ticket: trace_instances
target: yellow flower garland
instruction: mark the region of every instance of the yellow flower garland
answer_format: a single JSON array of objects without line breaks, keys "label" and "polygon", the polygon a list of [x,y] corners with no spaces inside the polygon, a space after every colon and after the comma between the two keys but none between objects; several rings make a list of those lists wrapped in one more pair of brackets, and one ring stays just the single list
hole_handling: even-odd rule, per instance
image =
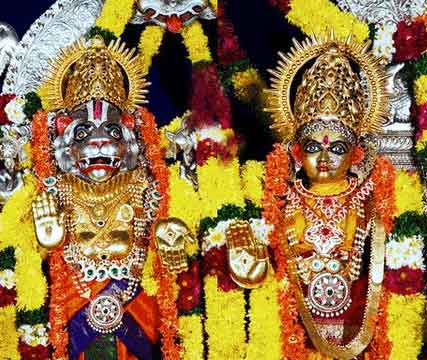
[{"label": "yellow flower garland", "polygon": [[108,30],[114,33],[118,37],[122,34],[126,25],[130,19],[133,13],[133,9],[135,0],[106,0],[100,16],[96,21],[96,25],[100,27]]},{"label": "yellow flower garland", "polygon": [[[170,196],[169,205],[169,209],[168,216],[178,218],[184,221],[189,227],[194,235],[196,233],[196,229],[201,219],[201,212],[200,199],[198,193],[195,192],[193,186],[187,181],[180,176],[180,164],[175,164],[169,167],[170,172],[169,185],[169,192]],[[190,255],[194,255],[198,249],[198,245],[196,241],[194,244],[187,244],[187,251]]]},{"label": "yellow flower garland", "polygon": [[404,296],[392,294],[388,306],[388,319],[389,325],[388,336],[393,344],[390,360],[402,360],[417,359],[422,346],[422,338],[424,319],[423,320],[425,302],[425,298],[423,294],[408,296]]},{"label": "yellow flower garland", "polygon": [[232,77],[232,81],[234,89],[234,93],[237,98],[242,101],[247,103],[255,101],[263,102],[264,93],[263,89],[265,89],[266,85],[256,69],[251,67],[243,71],[238,72],[234,73]]},{"label": "yellow flower garland", "polygon": [[427,75],[423,75],[419,77],[419,78],[415,80],[414,85],[414,92],[417,105],[421,105],[425,103],[427,103]]},{"label": "yellow flower garland", "polygon": [[234,204],[240,206],[244,206],[244,199],[240,181],[239,170],[239,164],[238,159],[235,159],[226,163],[219,159],[215,158],[210,158],[205,164],[197,169],[199,185],[199,192],[201,199],[202,217],[215,217],[217,214],[217,210],[221,208],[224,204]]},{"label": "yellow flower garland", "polygon": [[204,34],[202,26],[199,21],[194,21],[189,25],[184,28],[181,33],[185,45],[189,55],[189,58],[193,64],[204,61],[205,62],[211,62],[212,60],[211,54],[208,45],[208,37]]},{"label": "yellow flower garland", "polygon": [[0,334],[2,334],[2,338],[0,342],[0,355],[2,359],[15,360],[19,360],[21,357],[18,351],[18,343],[19,335],[15,327],[16,317],[16,311],[15,306],[9,305],[4,307],[0,308]]},{"label": "yellow flower garland", "polygon": [[281,341],[280,318],[279,314],[280,306],[278,302],[278,297],[279,283],[272,276],[266,280],[260,288],[251,290],[250,297],[250,316],[249,341],[246,360],[257,360],[262,359],[269,360],[276,360],[281,358]]},{"label": "yellow flower garland", "polygon": [[181,339],[182,349],[183,350],[181,355],[183,360],[198,360],[203,359],[203,331],[202,326],[201,319],[199,314],[196,314],[188,316],[179,316],[179,335]]},{"label": "yellow flower garland", "polygon": [[152,63],[153,58],[158,52],[162,42],[163,37],[165,30],[161,27],[157,25],[147,25],[147,26],[141,35],[140,40],[138,47],[141,55],[142,55],[142,60],[144,64],[144,73],[148,73]]},{"label": "yellow flower garland", "polygon": [[15,268],[17,299],[17,308],[25,310],[34,310],[40,308],[44,303],[45,298],[47,294],[47,287],[46,280],[43,275],[41,267],[42,259],[38,252],[38,248],[32,216],[32,202],[37,194],[35,177],[27,174],[24,178],[24,186],[13,195],[5,205],[0,216],[1,235],[0,242],[0,250],[12,245],[15,249],[16,264]]},{"label": "yellow flower garland", "polygon": [[155,249],[149,249],[142,273],[141,282],[141,286],[148,296],[154,296],[158,293],[159,286],[158,282],[154,273],[154,269],[153,264],[156,258],[157,254]]},{"label": "yellow flower garland", "polygon": [[245,331],[245,305],[244,294],[242,290],[236,290],[225,292],[218,288],[217,284],[217,280],[215,276],[209,276],[205,278],[205,288],[206,320],[205,324],[206,330],[209,335],[208,340],[208,356],[209,360],[231,360],[244,359],[246,352]]},{"label": "yellow flower garland", "polygon": [[258,206],[261,206],[261,203],[263,195],[263,181],[265,173],[264,167],[263,163],[258,161],[250,160],[242,167],[242,176],[241,174],[243,191],[245,199],[247,199],[251,201]]},{"label": "yellow flower garland", "polygon": [[423,130],[420,138],[417,140],[416,145],[416,151],[421,151],[426,148],[427,148],[427,130]]},{"label": "yellow flower garland", "polygon": [[397,171],[395,183],[396,205],[397,211],[395,216],[398,216],[402,214],[407,211],[415,211],[421,215],[423,211],[422,191],[423,191],[419,178],[418,174],[410,174],[403,170],[399,170],[401,171]]},{"label": "yellow flower garland", "polygon": [[343,12],[329,0],[291,0],[289,4],[291,9],[287,15],[289,21],[300,28],[304,33],[309,34],[313,33],[327,35],[330,30],[334,30],[335,34],[338,38],[344,39],[351,33],[357,42],[362,42],[368,39],[369,35],[369,30],[368,25],[358,20],[352,13]]},{"label": "yellow flower garland", "polygon": [[210,0],[209,2],[215,11],[216,12],[217,12],[218,4],[218,0]]}]

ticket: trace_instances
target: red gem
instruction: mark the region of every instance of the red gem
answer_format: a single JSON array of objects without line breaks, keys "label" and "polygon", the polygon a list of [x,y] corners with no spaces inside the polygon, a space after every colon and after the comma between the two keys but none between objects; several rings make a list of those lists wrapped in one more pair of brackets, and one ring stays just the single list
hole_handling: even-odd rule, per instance
[{"label": "red gem", "polygon": [[323,200],[323,204],[328,206],[329,205],[333,204],[332,203],[332,199],[330,198],[326,198]]},{"label": "red gem", "polygon": [[166,21],[167,29],[172,32],[177,33],[181,31],[183,24],[181,20],[176,14],[169,16]]},{"label": "red gem", "polygon": [[329,228],[325,227],[324,226],[321,230],[321,234],[324,236],[327,236],[331,234],[331,230]]}]

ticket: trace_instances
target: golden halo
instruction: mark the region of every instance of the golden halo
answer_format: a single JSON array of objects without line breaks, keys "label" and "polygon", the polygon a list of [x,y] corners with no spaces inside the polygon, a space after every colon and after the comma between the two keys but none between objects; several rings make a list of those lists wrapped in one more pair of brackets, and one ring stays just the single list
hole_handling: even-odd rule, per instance
[{"label": "golden halo", "polygon": [[382,64],[382,58],[378,58],[369,51],[370,41],[360,44],[353,41],[351,35],[344,41],[336,39],[332,31],[327,37],[313,35],[307,38],[301,43],[293,38],[293,46],[288,54],[279,53],[280,59],[276,68],[268,71],[273,75],[271,79],[272,84],[270,89],[265,90],[268,95],[267,106],[264,110],[271,113],[273,121],[271,128],[275,130],[282,140],[289,141],[293,139],[299,124],[293,113],[290,101],[291,89],[295,78],[301,69],[310,61],[325,53],[328,48],[335,47],[351,60],[357,64],[366,77],[369,103],[357,133],[358,137],[378,132],[389,113],[389,94],[387,90],[387,83],[388,77]]},{"label": "golden halo", "polygon": [[151,84],[145,80],[143,61],[137,56],[135,56],[135,49],[126,48],[126,44],[119,39],[111,41],[107,48],[100,37],[96,37],[87,42],[82,38],[67,48],[61,50],[57,58],[51,62],[52,67],[51,74],[46,84],[46,99],[48,103],[48,111],[63,109],[72,110],[71,106],[65,101],[64,92],[64,82],[66,82],[73,65],[81,59],[87,52],[92,51],[94,47],[101,47],[106,49],[109,55],[119,66],[123,71],[126,77],[127,83],[127,89],[125,97],[119,100],[121,110],[133,110],[139,105],[146,103],[145,95],[148,91],[146,88]]}]

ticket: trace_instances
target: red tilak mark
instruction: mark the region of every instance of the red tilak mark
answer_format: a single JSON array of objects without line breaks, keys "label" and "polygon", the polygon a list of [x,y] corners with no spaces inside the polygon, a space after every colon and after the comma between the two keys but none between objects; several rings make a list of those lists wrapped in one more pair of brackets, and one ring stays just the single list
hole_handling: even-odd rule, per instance
[{"label": "red tilak mark", "polygon": [[94,117],[96,119],[101,119],[102,113],[102,103],[101,101],[97,101],[95,102]]},{"label": "red tilak mark", "polygon": [[323,144],[325,145],[329,144],[329,139],[327,135],[325,135],[323,139]]}]

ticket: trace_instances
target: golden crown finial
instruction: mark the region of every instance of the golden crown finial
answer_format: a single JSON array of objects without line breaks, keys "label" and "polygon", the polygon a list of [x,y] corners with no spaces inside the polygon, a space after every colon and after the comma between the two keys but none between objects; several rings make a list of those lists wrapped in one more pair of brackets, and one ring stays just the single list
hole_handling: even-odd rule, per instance
[{"label": "golden crown finial", "polygon": [[70,111],[92,99],[108,101],[123,111],[132,109],[141,104],[145,103],[146,88],[149,84],[144,77],[142,61],[134,56],[135,50],[127,49],[120,39],[111,42],[107,48],[102,37],[96,36],[87,42],[81,39],[70,47],[61,51],[60,55],[52,65],[52,74],[47,83],[47,99],[51,110],[65,109]]},{"label": "golden crown finial", "polygon": [[[371,133],[377,132],[388,115],[389,97],[386,87],[388,77],[382,64],[381,60],[368,51],[370,43],[361,44],[353,42],[350,36],[346,41],[337,40],[332,32],[326,37],[320,37],[312,36],[301,43],[293,39],[294,45],[289,55],[279,54],[281,59],[276,69],[269,71],[272,75],[272,87],[268,91],[268,106],[265,110],[272,113],[273,122],[272,126],[284,141],[291,141],[300,127],[319,118],[336,119],[343,123],[359,137]],[[314,64],[304,71],[301,83],[298,87],[294,103],[291,105],[291,93],[295,88],[295,79],[309,62],[314,60]],[[352,61],[366,77],[367,91],[363,89],[360,79],[351,66]]]}]

